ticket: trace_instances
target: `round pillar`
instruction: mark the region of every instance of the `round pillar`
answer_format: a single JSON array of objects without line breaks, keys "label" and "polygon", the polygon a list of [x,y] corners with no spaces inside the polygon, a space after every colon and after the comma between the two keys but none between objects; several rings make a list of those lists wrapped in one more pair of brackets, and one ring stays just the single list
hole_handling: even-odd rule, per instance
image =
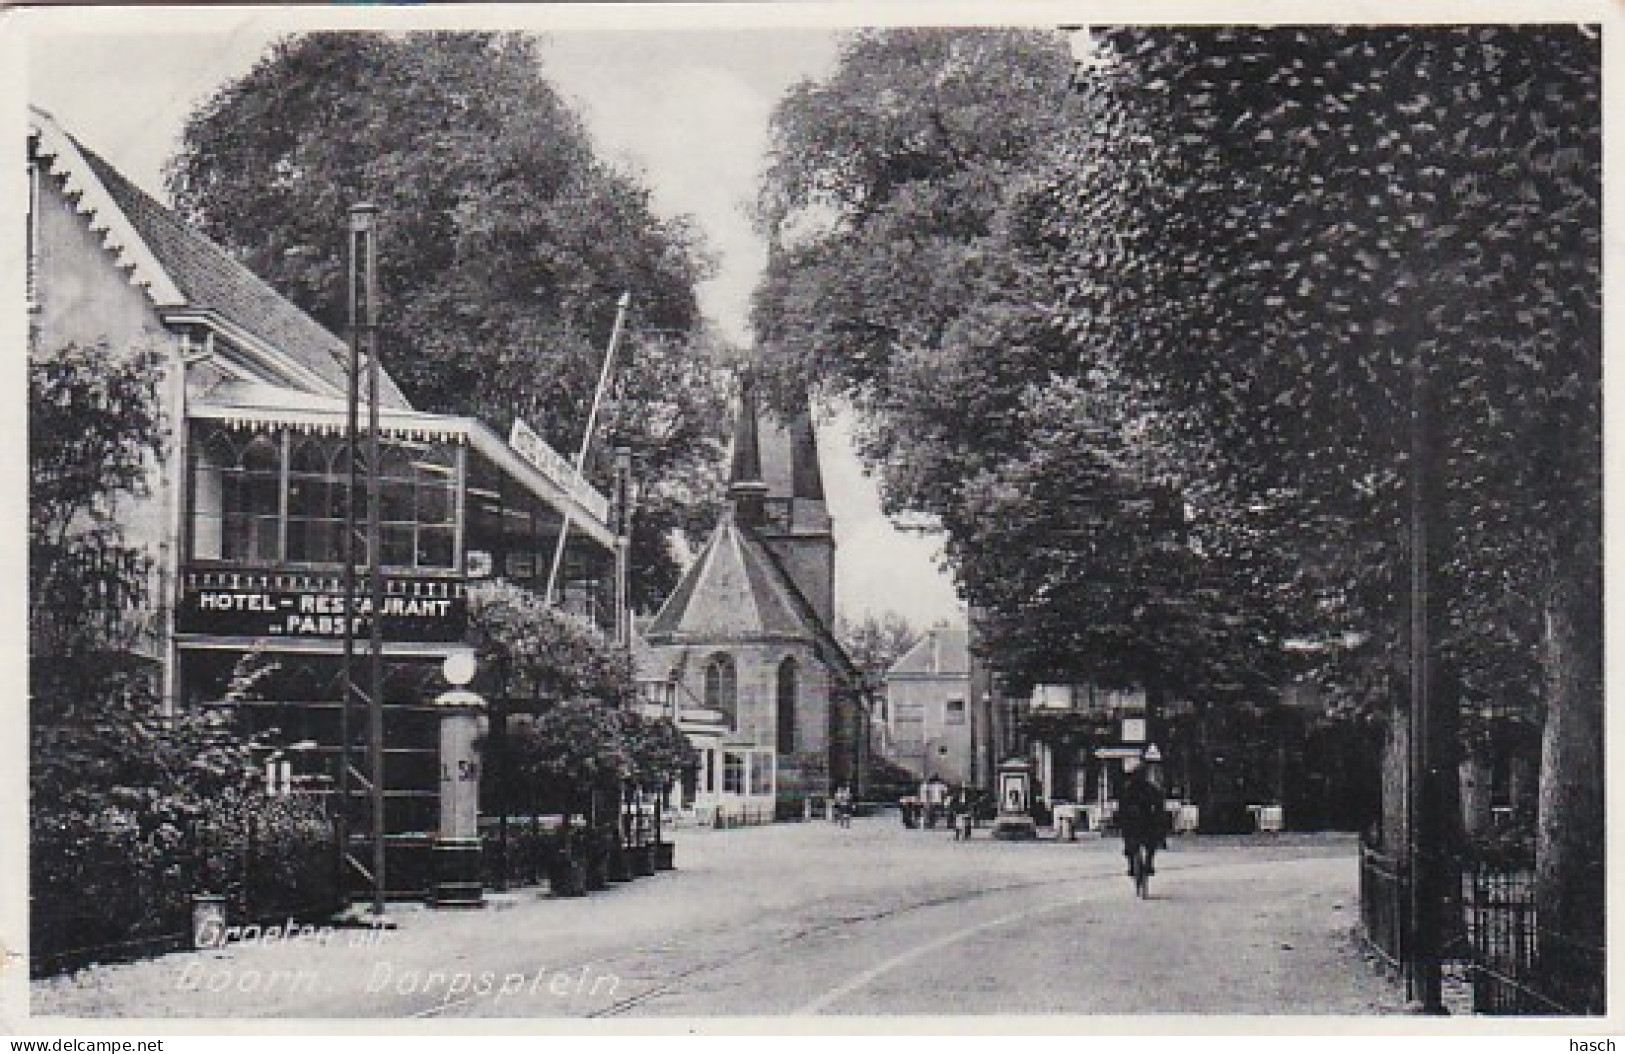
[{"label": "round pillar", "polygon": [[435,699],[440,715],[440,824],[433,851],[435,881],[434,904],[447,907],[480,907],[484,905],[480,838],[478,828],[478,796],[480,761],[476,747],[486,703],[479,695],[463,689],[453,689]]}]

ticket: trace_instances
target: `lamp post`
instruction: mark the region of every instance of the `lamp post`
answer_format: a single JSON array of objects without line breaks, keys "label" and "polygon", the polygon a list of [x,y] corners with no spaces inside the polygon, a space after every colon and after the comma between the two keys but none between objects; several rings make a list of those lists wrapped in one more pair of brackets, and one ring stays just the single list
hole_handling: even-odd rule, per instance
[{"label": "lamp post", "polygon": [[[382,700],[382,616],[383,582],[380,546],[379,405],[381,375],[377,349],[378,301],[376,261],[377,205],[361,203],[350,208],[348,302],[350,325],[346,433],[347,474],[343,587],[344,609],[342,665],[343,701],[340,709],[339,808],[338,845],[341,889],[347,887],[350,869],[365,877],[372,887],[374,917],[383,918],[385,909],[384,740]],[[352,782],[360,784],[366,793],[371,859],[365,862],[353,850],[350,820]],[[356,645],[359,628],[358,571],[362,557],[366,560],[370,597],[367,663],[364,683],[356,664]],[[358,703],[365,707],[368,769],[363,775],[353,764],[352,710]],[[368,413],[367,440],[363,457],[359,418],[364,364]],[[357,523],[358,496],[364,482],[367,496],[365,528]],[[365,550],[357,553],[362,529],[365,533]]]},{"label": "lamp post", "polygon": [[615,641],[621,648],[631,647],[632,622],[629,604],[630,537],[632,518],[632,491],[631,478],[632,452],[629,447],[621,446],[615,453],[614,503],[615,565],[614,599],[615,607]]}]

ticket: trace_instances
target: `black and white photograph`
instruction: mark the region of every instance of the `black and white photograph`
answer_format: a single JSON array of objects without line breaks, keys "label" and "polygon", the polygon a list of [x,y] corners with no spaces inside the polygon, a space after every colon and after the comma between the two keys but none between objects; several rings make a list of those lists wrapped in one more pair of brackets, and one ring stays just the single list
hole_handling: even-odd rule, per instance
[{"label": "black and white photograph", "polygon": [[76,1020],[126,1029],[346,1027],[710,1030],[740,1018],[763,1032],[985,1027],[1144,1031],[1242,1020],[1315,1032],[1495,1030],[1513,1019],[1554,1019],[1573,1037],[1608,1025],[1604,585],[1604,59],[1619,13],[1599,4],[1482,21],[1409,20],[1401,8],[1271,7],[1272,19],[1084,5],[699,4],[21,9],[6,26],[22,164],[4,176],[14,402],[0,414],[19,453],[7,570],[28,577],[6,731],[2,1031],[59,1035]]}]

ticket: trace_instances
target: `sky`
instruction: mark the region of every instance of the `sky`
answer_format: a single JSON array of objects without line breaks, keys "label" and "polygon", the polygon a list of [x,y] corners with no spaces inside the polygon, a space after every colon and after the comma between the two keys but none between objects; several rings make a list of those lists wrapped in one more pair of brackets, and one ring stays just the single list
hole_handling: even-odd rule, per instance
[{"label": "sky", "polygon": [[[544,74],[582,114],[602,153],[641,172],[659,212],[694,216],[718,265],[717,276],[700,289],[702,309],[721,332],[747,342],[749,296],[765,263],[765,249],[747,215],[767,149],[769,116],[776,101],[797,80],[819,77],[833,67],[839,38],[830,29],[795,26],[754,28],[673,26],[662,28],[549,28],[542,51]],[[291,28],[289,11],[190,12],[173,18],[154,8],[139,26],[120,26],[114,12],[40,13],[26,47],[30,99],[145,189],[163,199],[162,164],[174,152],[186,115],[217,87],[250,69],[271,42]],[[941,619],[963,619],[963,608],[948,577],[939,569],[940,539],[895,530],[881,513],[874,484],[863,473],[850,444],[852,421],[836,416],[819,427],[827,496],[837,532],[837,607],[850,618],[895,611],[922,627]]]}]

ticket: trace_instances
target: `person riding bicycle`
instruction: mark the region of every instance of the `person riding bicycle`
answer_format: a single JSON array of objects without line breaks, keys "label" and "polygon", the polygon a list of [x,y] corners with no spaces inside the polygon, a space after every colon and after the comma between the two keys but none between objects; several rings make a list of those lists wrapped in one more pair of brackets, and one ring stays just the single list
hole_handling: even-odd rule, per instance
[{"label": "person riding bicycle", "polygon": [[1136,854],[1142,847],[1145,851],[1146,875],[1153,875],[1156,850],[1165,848],[1169,822],[1164,791],[1149,776],[1145,766],[1135,757],[1124,761],[1128,778],[1120,793],[1117,820],[1123,840],[1129,875],[1133,877]]}]

